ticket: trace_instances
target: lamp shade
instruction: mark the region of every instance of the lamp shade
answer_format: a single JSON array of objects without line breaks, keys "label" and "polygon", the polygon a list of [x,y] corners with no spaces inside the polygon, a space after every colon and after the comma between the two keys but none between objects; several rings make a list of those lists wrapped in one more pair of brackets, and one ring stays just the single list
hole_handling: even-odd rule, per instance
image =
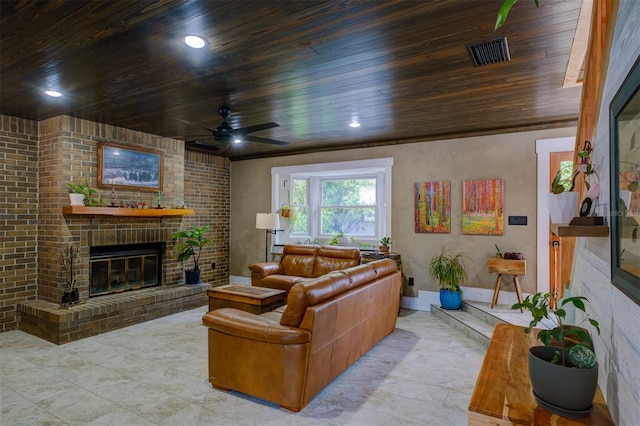
[{"label": "lamp shade", "polygon": [[269,229],[273,230],[276,229],[280,229],[279,218],[279,213],[256,213],[256,229]]}]

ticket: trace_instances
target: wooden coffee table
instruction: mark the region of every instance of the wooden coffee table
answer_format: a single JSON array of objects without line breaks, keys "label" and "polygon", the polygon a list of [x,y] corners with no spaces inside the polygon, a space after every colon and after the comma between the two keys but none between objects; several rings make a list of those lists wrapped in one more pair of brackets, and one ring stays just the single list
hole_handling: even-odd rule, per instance
[{"label": "wooden coffee table", "polygon": [[207,291],[209,298],[209,311],[226,307],[234,308],[256,314],[259,314],[271,311],[285,304],[286,291],[282,290],[253,286],[231,284],[211,288]]}]

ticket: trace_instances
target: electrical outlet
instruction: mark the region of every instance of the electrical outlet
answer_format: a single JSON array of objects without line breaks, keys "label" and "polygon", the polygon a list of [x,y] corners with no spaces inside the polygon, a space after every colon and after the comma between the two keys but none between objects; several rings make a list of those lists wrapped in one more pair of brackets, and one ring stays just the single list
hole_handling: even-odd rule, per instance
[{"label": "electrical outlet", "polygon": [[211,267],[213,269],[217,268],[216,267],[216,266],[215,262],[212,262]]},{"label": "electrical outlet", "polygon": [[408,280],[408,286],[414,286],[414,279],[413,277],[409,277]]}]

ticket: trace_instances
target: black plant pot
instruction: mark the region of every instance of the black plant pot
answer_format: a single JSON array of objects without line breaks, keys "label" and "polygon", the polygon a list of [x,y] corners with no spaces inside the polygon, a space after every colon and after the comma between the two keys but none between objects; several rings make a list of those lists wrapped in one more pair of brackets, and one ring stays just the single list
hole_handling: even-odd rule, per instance
[{"label": "black plant pot", "polygon": [[551,363],[550,361],[556,351],[561,351],[561,348],[538,346],[530,347],[528,356],[529,364],[529,373],[535,399],[542,407],[551,412],[565,417],[578,418],[587,416],[593,408],[592,403],[597,389],[598,371],[598,364],[591,368],[578,368]]},{"label": "black plant pot", "polygon": [[185,270],[185,283],[188,284],[199,284],[200,282],[200,270]]},{"label": "black plant pot", "polygon": [[78,303],[79,299],[79,293],[77,288],[74,288],[70,290],[65,290],[63,293],[62,299],[62,303],[67,304],[73,304]]}]

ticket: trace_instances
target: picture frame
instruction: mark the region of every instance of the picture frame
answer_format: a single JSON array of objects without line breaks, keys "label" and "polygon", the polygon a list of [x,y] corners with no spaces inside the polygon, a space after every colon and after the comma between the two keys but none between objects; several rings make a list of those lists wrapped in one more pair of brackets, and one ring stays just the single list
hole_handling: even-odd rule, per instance
[{"label": "picture frame", "polygon": [[103,188],[115,188],[157,192],[163,189],[163,153],[151,149],[109,142],[101,141],[98,144],[98,171],[97,186]]},{"label": "picture frame", "polygon": [[414,183],[414,219],[415,233],[451,233],[451,181],[440,181],[420,182]]},{"label": "picture frame", "polygon": [[640,56],[610,103],[610,207],[611,243],[611,277],[612,283],[638,305],[640,305]]},{"label": "picture frame", "polygon": [[504,235],[504,179],[479,179],[477,180],[464,180],[462,183],[462,235]]}]

